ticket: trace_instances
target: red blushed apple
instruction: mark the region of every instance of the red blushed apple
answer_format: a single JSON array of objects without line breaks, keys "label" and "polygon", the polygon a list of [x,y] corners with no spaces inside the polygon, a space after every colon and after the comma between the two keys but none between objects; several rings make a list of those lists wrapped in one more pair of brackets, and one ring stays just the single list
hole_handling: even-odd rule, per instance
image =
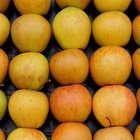
[{"label": "red blushed apple", "polygon": [[97,119],[104,127],[115,126],[125,126],[129,124],[135,116],[137,108],[137,104],[135,96],[127,87],[120,85],[110,85],[112,86],[107,86],[103,87],[96,92],[93,98],[93,110],[94,114]]},{"label": "red blushed apple", "polygon": [[138,12],[140,13],[140,0],[134,0],[135,6]]},{"label": "red blushed apple", "polygon": [[47,137],[40,131],[36,129],[22,128],[18,128],[16,129],[10,133],[7,139],[8,140],[47,140]]},{"label": "red blushed apple", "polygon": [[5,135],[2,129],[0,129],[0,140],[5,140],[5,138],[6,140]]}]

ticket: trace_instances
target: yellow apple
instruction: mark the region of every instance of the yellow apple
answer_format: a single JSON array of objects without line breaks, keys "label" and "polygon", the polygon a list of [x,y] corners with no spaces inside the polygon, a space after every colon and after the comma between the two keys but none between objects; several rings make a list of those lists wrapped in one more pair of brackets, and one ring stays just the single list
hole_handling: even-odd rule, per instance
[{"label": "yellow apple", "polygon": [[9,68],[9,75],[11,80],[16,87],[16,88],[21,89],[29,89],[38,90],[42,89],[47,82],[48,81],[49,73],[49,68],[48,59],[47,61],[46,57],[39,53],[33,52],[25,52],[27,53],[23,53],[16,56],[11,60]]},{"label": "yellow apple", "polygon": [[90,131],[88,127],[85,125],[81,123],[67,122],[69,123],[63,123],[58,126],[57,126],[52,135],[52,136],[51,140],[92,140],[92,136]]},{"label": "yellow apple", "polygon": [[140,45],[140,28],[139,30],[140,26],[140,15],[138,15],[134,20],[132,25],[133,29],[133,37],[137,45]]},{"label": "yellow apple", "polygon": [[0,129],[0,140],[6,140],[5,134],[4,133],[2,129]]},{"label": "yellow apple", "polygon": [[18,128],[14,130],[8,135],[8,136],[7,140],[47,140],[47,137],[40,131],[36,129],[24,128]]},{"label": "yellow apple", "polygon": [[135,75],[140,82],[140,48],[138,48],[134,53],[132,57],[133,64],[133,68]]},{"label": "yellow apple", "polygon": [[70,6],[79,8],[83,10],[87,7],[90,2],[90,0],[81,0],[83,1],[79,0],[56,0],[57,5],[61,8],[70,7]]},{"label": "yellow apple", "polygon": [[99,89],[95,94],[93,98],[93,111],[95,116],[102,126],[106,127],[115,126],[125,126],[129,124],[131,122],[135,115],[137,110],[137,102],[135,96],[131,91],[131,90],[124,86],[120,85],[112,85],[110,86],[106,86]]},{"label": "yellow apple", "polygon": [[84,122],[88,117],[91,111],[92,103],[92,101],[91,96],[89,92],[84,86],[76,84],[73,85],[65,86],[64,86],[56,88],[52,93],[50,99],[50,108],[53,115],[59,122]]},{"label": "yellow apple", "polygon": [[51,0],[13,0],[14,4],[16,8],[20,13],[21,14],[26,14],[30,13],[35,14],[46,15],[48,12],[50,8],[51,4]]},{"label": "yellow apple", "polygon": [[140,125],[138,125],[135,131],[134,136],[134,140],[140,140]]},{"label": "yellow apple", "polygon": [[30,51],[37,52],[43,52],[46,48],[50,40],[51,36],[51,28],[49,22],[43,17],[39,15],[33,14],[26,14],[21,16],[16,19],[15,20],[12,25],[11,30],[11,36],[14,43],[17,48],[22,52],[26,52]]},{"label": "yellow apple", "polygon": [[132,30],[132,25],[130,20],[127,15],[119,11],[110,11],[101,14],[97,16],[93,22],[92,26],[92,30],[93,36],[96,42],[101,46],[107,46],[111,45],[122,46],[126,46],[130,39]]},{"label": "yellow apple", "polygon": [[133,137],[131,133],[127,128],[123,127],[112,127],[108,128],[104,128],[97,131],[94,135],[93,140],[133,140]]},{"label": "yellow apple", "polygon": [[8,38],[10,31],[10,23],[7,17],[1,13],[0,14],[0,46],[1,46],[5,43]]},{"label": "yellow apple", "polygon": [[97,85],[102,86],[113,84],[124,84],[127,80],[130,74],[132,67],[132,62],[130,54],[124,48],[117,46],[105,46],[107,47],[102,47],[96,50],[93,54],[90,60],[90,72],[93,79],[96,83]]},{"label": "yellow apple", "polygon": [[8,70],[9,63],[9,59],[6,53],[4,53],[6,52],[1,49],[0,50],[0,84],[3,84],[4,81]]},{"label": "yellow apple", "polygon": [[86,55],[83,51],[76,49],[67,49],[69,50],[64,50],[57,53],[52,56],[50,60],[50,71],[55,80],[61,84],[64,85],[72,84],[83,83],[86,79],[88,75],[89,71],[89,64],[88,59]]},{"label": "yellow apple", "polygon": [[136,96],[137,101],[139,110],[140,108],[140,88],[138,88]]},{"label": "yellow apple", "polygon": [[0,0],[0,12],[2,13],[6,12],[6,11],[8,8],[10,4],[11,0]]},{"label": "yellow apple", "polygon": [[135,7],[140,14],[140,0],[134,0]]},{"label": "yellow apple", "polygon": [[40,128],[44,123],[47,117],[49,110],[49,104],[47,96],[44,93],[36,91],[30,90],[16,90],[12,95],[9,100],[8,107],[9,113],[12,119],[18,127],[31,128]]},{"label": "yellow apple", "polygon": [[53,21],[52,27],[53,29],[54,35],[56,39],[60,46],[64,49],[74,49],[78,48],[80,49],[84,49],[86,48],[90,38],[91,30],[91,25],[90,20],[86,13],[80,9],[78,8],[72,7],[68,7],[59,12],[55,17]]},{"label": "yellow apple", "polygon": [[97,10],[101,12],[112,11],[122,11],[122,12],[126,11],[130,4],[132,0],[93,0],[95,6]]}]

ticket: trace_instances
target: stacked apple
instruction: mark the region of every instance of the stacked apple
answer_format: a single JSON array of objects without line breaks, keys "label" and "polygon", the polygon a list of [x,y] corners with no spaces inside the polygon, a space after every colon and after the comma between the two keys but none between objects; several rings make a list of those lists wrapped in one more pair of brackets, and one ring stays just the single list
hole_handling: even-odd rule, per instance
[{"label": "stacked apple", "polygon": [[[91,0],[56,0],[57,5],[62,9],[53,19],[52,28],[55,39],[63,50],[55,53],[51,58],[49,63],[47,59],[42,53],[47,47],[51,38],[51,25],[43,16],[48,13],[51,5],[51,0],[13,0],[15,7],[21,15],[15,19],[11,26],[11,37],[14,44],[20,53],[20,54],[11,59],[10,64],[7,54],[0,48],[0,84],[3,84],[8,71],[10,79],[16,88],[17,90],[12,93],[8,103],[8,110],[11,118],[18,128],[11,132],[6,140],[47,140],[47,137],[38,129],[43,126],[47,118],[49,111],[49,105],[52,114],[57,121],[61,123],[56,128],[52,134],[52,140],[92,140],[92,135],[90,129],[83,123],[89,116],[92,110],[97,120],[104,128],[97,131],[93,136],[93,140],[124,140],[133,140],[133,137],[129,130],[125,127],[132,121],[136,114],[138,101],[138,106],[140,109],[140,88],[137,92],[136,97],[130,89],[123,85],[128,80],[133,66],[134,72],[138,80],[140,80],[140,49],[137,49],[132,58],[127,50],[123,48],[127,45],[130,40],[132,34],[137,45],[140,45],[140,32],[139,28],[140,24],[140,16],[137,16],[132,23],[127,15],[123,13],[129,7],[131,0],[121,1],[123,0],[93,0],[95,7],[101,14],[96,17],[91,26],[91,22],[88,16],[83,10],[87,7]],[[0,0],[0,47],[6,42],[10,32],[10,23],[5,15],[3,14],[7,9],[10,3],[10,0],[4,2]],[[61,85],[52,92],[49,100],[45,93],[41,91],[45,85],[49,80],[49,71],[54,79]],[[94,39],[99,46],[99,48],[94,52],[89,61],[83,50],[87,47],[90,39],[91,33],[92,33]],[[93,100],[88,89],[83,85],[89,74],[89,70],[93,80],[100,88],[94,95]],[[7,107],[7,100],[3,91],[0,91],[0,121],[3,118]],[[138,126],[134,136],[135,140],[139,140],[140,130],[140,126]],[[0,128],[0,140],[5,140],[5,136],[2,130]],[[136,7],[139,12],[138,2],[139,1],[135,0]]]}]

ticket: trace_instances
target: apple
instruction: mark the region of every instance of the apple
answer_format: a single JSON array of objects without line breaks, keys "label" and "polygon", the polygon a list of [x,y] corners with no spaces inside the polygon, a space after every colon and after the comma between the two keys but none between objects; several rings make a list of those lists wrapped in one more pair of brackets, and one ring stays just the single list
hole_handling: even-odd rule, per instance
[{"label": "apple", "polygon": [[49,104],[47,96],[44,93],[36,91],[30,90],[16,90],[11,96],[9,100],[8,107],[9,113],[12,119],[18,127],[33,128],[40,128],[44,123],[47,117],[49,110]]},{"label": "apple", "polygon": [[15,20],[12,25],[11,30],[11,36],[14,43],[17,48],[22,52],[26,52],[30,51],[35,52],[43,52],[46,48],[50,40],[51,36],[51,27],[48,21],[43,17],[39,15],[33,14],[26,14],[21,16],[16,19]]},{"label": "apple", "polygon": [[91,96],[89,92],[84,86],[76,84],[74,84],[72,85],[59,87],[54,90],[51,94],[50,101],[50,108],[53,115],[59,122],[84,122],[88,117],[91,111],[92,104],[92,100]]},{"label": "apple", "polygon": [[138,102],[138,107],[140,110],[140,88],[139,87],[136,94],[137,104]]},{"label": "apple", "polygon": [[101,12],[112,11],[122,11],[122,12],[126,11],[130,4],[132,0],[93,0],[95,6],[97,10]]},{"label": "apple", "polygon": [[6,112],[7,108],[7,99],[5,94],[1,89],[0,91],[0,120],[2,120]]},{"label": "apple", "polygon": [[140,45],[140,38],[139,40],[140,36],[140,28],[139,30],[140,26],[140,15],[136,16],[136,17],[133,21],[132,25],[133,29],[133,37],[137,45]]},{"label": "apple", "polygon": [[138,125],[135,131],[134,136],[134,140],[140,140],[140,125]]},{"label": "apple", "polygon": [[4,14],[0,13],[0,24],[1,22],[0,27],[0,46],[1,46],[5,43],[8,38],[10,31],[10,23],[8,19]]},{"label": "apple", "polygon": [[94,20],[92,26],[92,30],[93,36],[96,42],[101,46],[108,46],[112,45],[119,46],[123,46],[127,45],[130,39],[132,30],[132,25],[130,20],[128,16],[125,14],[119,11],[108,11],[110,12],[105,12],[97,16]]},{"label": "apple", "polygon": [[10,4],[11,0],[0,0],[0,12],[2,13],[6,12],[6,11],[8,8]]},{"label": "apple", "polygon": [[60,11],[55,17],[53,21],[52,27],[53,29],[54,35],[56,39],[60,46],[64,49],[74,49],[78,48],[80,49],[84,49],[86,48],[90,38],[91,32],[91,25],[90,20],[88,16],[85,12],[78,8],[73,7],[69,7]]},{"label": "apple", "polygon": [[53,132],[51,140],[92,140],[92,135],[88,127],[84,124],[80,123],[69,122],[67,123],[63,123],[57,126],[55,130]]},{"label": "apple", "polygon": [[135,7],[140,14],[140,0],[134,0]]},{"label": "apple", "polygon": [[104,128],[97,131],[94,135],[93,140],[133,140],[133,137],[131,133],[127,128],[123,127],[112,127],[108,128]]},{"label": "apple", "polygon": [[132,57],[133,64],[133,68],[135,75],[140,82],[140,48],[138,48],[134,53]]},{"label": "apple", "polygon": [[6,140],[5,134],[4,133],[2,129],[0,129],[0,140]]},{"label": "apple", "polygon": [[101,124],[101,125],[105,127],[118,126],[125,126],[129,124],[131,122],[135,115],[137,110],[137,102],[135,96],[131,91],[131,90],[124,86],[120,85],[112,85],[108,86],[105,86],[99,89],[95,94],[93,98],[93,111],[96,118]]},{"label": "apple", "polygon": [[9,63],[9,59],[7,55],[4,50],[0,49],[0,84],[3,84],[4,81],[8,70]]},{"label": "apple", "polygon": [[51,6],[51,0],[13,0],[14,4],[16,8],[19,12],[21,14],[26,14],[30,13],[35,14],[46,15],[48,13]]},{"label": "apple", "polygon": [[117,46],[105,46],[107,47],[102,47],[96,50],[93,54],[90,60],[90,72],[93,79],[96,83],[97,85],[102,86],[113,84],[124,84],[127,80],[131,72],[132,66],[132,62],[131,57],[127,50],[124,49],[124,48]]},{"label": "apple", "polygon": [[81,0],[83,1],[79,0],[56,0],[57,5],[58,5],[61,9],[66,7],[70,7],[70,6],[79,8],[83,10],[87,7],[90,2],[90,0]]},{"label": "apple", "polygon": [[56,53],[51,57],[50,62],[50,71],[55,80],[59,83],[63,85],[74,84],[83,83],[86,79],[88,75],[89,71],[89,63],[88,59],[86,55],[83,51],[76,49],[67,49],[69,50],[64,50]]},{"label": "apple", "polygon": [[7,140],[47,140],[47,137],[40,131],[36,129],[24,128],[18,128],[14,130],[8,135],[8,136]]},{"label": "apple", "polygon": [[9,68],[9,75],[11,80],[18,90],[19,89],[27,89],[38,90],[42,89],[47,82],[48,81],[49,73],[49,68],[48,59],[47,61],[46,57],[39,53],[33,52],[25,52],[27,53],[23,53],[16,56],[11,60]]}]

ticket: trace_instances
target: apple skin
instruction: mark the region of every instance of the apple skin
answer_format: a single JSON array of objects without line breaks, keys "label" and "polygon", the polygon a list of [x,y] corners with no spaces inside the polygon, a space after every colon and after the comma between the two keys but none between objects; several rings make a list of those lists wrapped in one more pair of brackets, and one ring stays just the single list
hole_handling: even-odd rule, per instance
[{"label": "apple skin", "polygon": [[80,123],[69,122],[67,123],[63,123],[57,126],[53,132],[52,137],[52,139],[50,140],[92,140],[92,135],[89,128],[84,124]]},{"label": "apple skin", "polygon": [[93,111],[96,118],[101,124],[101,125],[105,127],[118,126],[125,126],[129,124],[131,122],[135,115],[137,110],[137,102],[135,96],[131,91],[131,90],[124,86],[120,85],[112,85],[108,86],[105,86],[99,89],[95,94],[93,98]]},{"label": "apple skin", "polygon": [[48,21],[43,17],[39,15],[33,14],[25,14],[15,19],[12,25],[11,30],[11,34],[12,40],[15,45],[20,51],[21,52],[30,52],[28,51],[35,52],[43,52],[46,48],[47,47],[51,37],[51,27]]},{"label": "apple skin", "polygon": [[54,35],[57,41],[62,48],[63,49],[82,49],[82,50],[86,48],[88,44],[90,38],[91,32],[91,24],[90,20],[88,16],[85,12],[78,8],[72,7],[67,7],[60,11],[55,17],[53,21],[52,27],[53,29]]},{"label": "apple skin", "polygon": [[110,12],[105,12],[97,16],[94,20],[92,26],[92,33],[95,40],[100,46],[109,46],[111,45],[120,46],[122,47],[127,45],[130,39],[132,31],[132,25],[130,20],[128,16],[122,12],[118,11],[108,11]]},{"label": "apple skin", "polygon": [[0,11],[1,13],[5,13],[8,8],[10,4],[11,0],[0,0]]},{"label": "apple skin", "polygon": [[138,107],[140,110],[140,88],[139,87],[136,94],[137,104],[138,102]]},{"label": "apple skin", "polygon": [[140,48],[138,48],[134,53],[132,57],[133,66],[133,70],[137,79],[140,81]]},{"label": "apple skin", "polygon": [[27,89],[38,90],[42,89],[47,82],[48,81],[49,73],[49,68],[48,59],[47,61],[46,57],[39,53],[33,52],[25,52],[27,53],[23,53],[16,56],[11,60],[9,68],[9,75],[11,80],[18,90],[19,89]]},{"label": "apple skin", "polygon": [[44,93],[36,91],[30,90],[16,90],[12,95],[9,100],[8,107],[9,113],[12,119],[18,127],[31,128],[40,128],[44,123],[47,117],[49,110],[49,104],[47,96]]},{"label": "apple skin", "polygon": [[70,6],[79,8],[83,10],[87,7],[90,2],[90,0],[81,0],[83,1],[79,0],[56,0],[57,5],[58,5],[61,9],[66,7],[70,7]]},{"label": "apple skin", "polygon": [[134,0],[135,7],[140,14],[140,0]]},{"label": "apple skin", "polygon": [[9,134],[7,140],[47,140],[47,137],[40,131],[36,129],[24,128],[18,128],[16,129]]},{"label": "apple skin", "polygon": [[134,136],[134,140],[140,140],[140,125],[138,125],[135,131]]},{"label": "apple skin", "polygon": [[93,140],[133,140],[133,137],[131,133],[127,128],[123,127],[112,127],[108,128],[104,128],[97,131],[94,135]]},{"label": "apple skin", "polygon": [[96,8],[99,12],[114,11],[122,11],[122,12],[126,11],[130,4],[132,0],[124,0],[126,1],[118,0],[112,0],[114,1],[110,0],[93,0],[94,4]]},{"label": "apple skin", "polygon": [[5,94],[1,89],[0,91],[0,122],[2,120],[6,112],[7,108],[7,99]]},{"label": "apple skin", "polygon": [[3,83],[7,74],[9,63],[9,59],[7,55],[4,50],[0,49],[0,84],[4,84]]},{"label": "apple skin", "polygon": [[59,122],[84,122],[88,117],[91,111],[92,107],[92,100],[91,96],[89,92],[84,86],[76,84],[73,85],[65,86],[64,86],[56,88],[52,93],[50,99],[50,108],[53,115]]},{"label": "apple skin", "polygon": [[16,8],[19,12],[21,14],[26,14],[30,13],[30,14],[32,13],[33,14],[46,15],[48,12],[50,8],[51,4],[51,0],[32,0],[34,1],[30,0],[13,0],[14,4]]},{"label": "apple skin", "polygon": [[8,38],[10,31],[10,23],[8,19],[4,14],[0,13],[0,24],[1,22],[0,29],[0,37],[1,35],[0,40],[0,46],[1,46],[5,43]]},{"label": "apple skin", "polygon": [[0,140],[6,140],[5,134],[4,133],[2,129],[0,129]]},{"label": "apple skin", "polygon": [[90,72],[93,79],[97,85],[102,86],[113,84],[124,84],[127,80],[131,72],[132,66],[132,62],[130,54],[124,48],[117,46],[105,46],[107,47],[102,47],[96,50],[93,54],[90,60]]},{"label": "apple skin", "polygon": [[133,29],[133,37],[136,43],[136,44],[140,46],[140,28],[139,30],[140,26],[140,15],[138,15],[138,17],[137,15],[133,21],[132,25]]},{"label": "apple skin", "polygon": [[64,50],[54,54],[51,58],[50,61],[50,71],[55,80],[59,83],[63,85],[74,84],[76,84],[83,83],[86,79],[88,75],[89,71],[89,63],[88,59],[86,55],[83,51],[76,49],[67,49],[69,50]]}]

